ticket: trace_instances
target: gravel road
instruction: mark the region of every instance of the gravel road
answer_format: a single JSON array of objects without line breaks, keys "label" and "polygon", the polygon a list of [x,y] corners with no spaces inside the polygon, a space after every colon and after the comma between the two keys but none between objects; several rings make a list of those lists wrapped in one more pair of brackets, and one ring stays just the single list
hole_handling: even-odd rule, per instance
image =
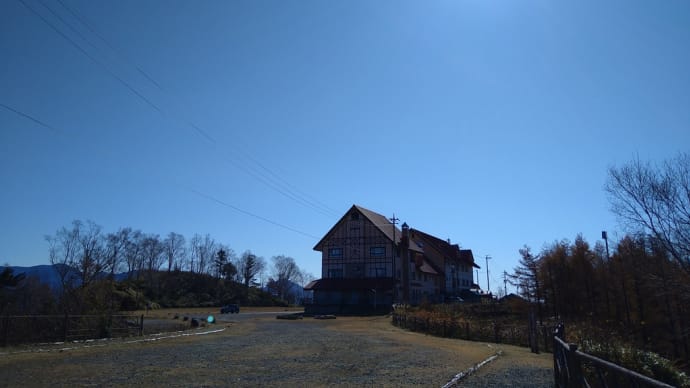
[{"label": "gravel road", "polygon": [[[166,335],[133,342],[123,340],[99,341],[83,344],[64,344],[30,348],[26,351],[0,352],[0,386],[164,386],[168,387],[219,386],[443,386],[458,373],[468,369],[496,352],[498,346],[481,343],[444,339],[404,331],[391,325],[389,318],[340,318],[333,320],[277,320],[274,313],[241,313],[217,317],[218,323],[199,329],[196,333],[210,333],[203,335]],[[502,345],[503,356],[461,382],[460,386],[482,387],[487,386],[551,386],[550,355],[532,355],[525,349]],[[521,380],[532,383],[528,385],[520,385]]]}]

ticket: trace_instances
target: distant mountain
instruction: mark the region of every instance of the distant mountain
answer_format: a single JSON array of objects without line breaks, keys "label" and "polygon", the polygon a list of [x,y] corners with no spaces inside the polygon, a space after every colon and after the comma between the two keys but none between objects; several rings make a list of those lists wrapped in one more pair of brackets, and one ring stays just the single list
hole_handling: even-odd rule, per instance
[{"label": "distant mountain", "polygon": [[[13,275],[25,274],[27,278],[31,277],[36,278],[42,283],[47,284],[54,290],[59,291],[61,288],[61,284],[59,274],[55,266],[65,264],[57,264],[55,265],[39,265],[30,267],[10,266],[13,271]],[[127,278],[128,274],[126,273],[120,273],[115,275],[115,281],[121,281]],[[103,278],[108,275],[102,274]]]},{"label": "distant mountain", "polygon": [[31,277],[36,278],[42,283],[47,284],[54,290],[59,290],[61,286],[60,279],[57,271],[53,265],[40,265],[29,267],[9,266],[13,271],[13,275],[25,274],[27,278]]}]

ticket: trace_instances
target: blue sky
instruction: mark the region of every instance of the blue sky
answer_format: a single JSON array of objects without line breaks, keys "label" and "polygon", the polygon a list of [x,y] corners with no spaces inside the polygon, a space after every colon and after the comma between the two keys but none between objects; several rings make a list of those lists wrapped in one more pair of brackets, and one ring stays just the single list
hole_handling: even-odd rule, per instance
[{"label": "blue sky", "polygon": [[537,251],[546,243],[582,234],[593,245],[605,228],[614,240],[624,232],[610,212],[604,189],[607,168],[635,158],[661,162],[690,146],[690,3],[686,1],[641,2],[463,1],[158,1],[7,0],[0,2],[0,262],[15,265],[47,264],[49,247],[43,238],[75,219],[92,220],[109,232],[128,226],[150,233],[208,234],[239,252],[249,249],[267,259],[278,254],[293,256],[304,270],[320,276],[320,255],[311,248],[353,203],[361,205],[473,250],[480,266],[480,285],[487,285],[483,256],[490,255],[491,288],[495,291],[504,270],[511,272],[519,258],[518,251],[525,243]]}]

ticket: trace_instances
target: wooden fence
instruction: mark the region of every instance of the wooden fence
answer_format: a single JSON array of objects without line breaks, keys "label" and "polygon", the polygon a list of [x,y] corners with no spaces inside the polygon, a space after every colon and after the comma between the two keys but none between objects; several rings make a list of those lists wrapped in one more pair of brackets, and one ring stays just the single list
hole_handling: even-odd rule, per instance
[{"label": "wooden fence", "polygon": [[556,329],[553,338],[554,380],[557,388],[575,387],[673,387],[612,363],[579,351],[577,344],[566,343],[564,326],[560,324]]},{"label": "wooden fence", "polygon": [[126,315],[47,315],[13,316],[6,315],[0,318],[0,345],[5,346],[32,343],[81,340],[100,338],[123,337],[143,334],[144,316]]},{"label": "wooden fence", "polygon": [[423,318],[401,311],[397,311],[392,314],[392,323],[396,326],[412,331],[421,332],[441,337],[454,338],[475,341],[482,341],[515,345],[531,348],[533,352],[537,353],[541,350],[547,352],[551,351],[553,344],[552,336],[553,326],[539,325],[534,321],[529,325],[508,324],[495,321],[462,321],[454,319],[445,319]]}]

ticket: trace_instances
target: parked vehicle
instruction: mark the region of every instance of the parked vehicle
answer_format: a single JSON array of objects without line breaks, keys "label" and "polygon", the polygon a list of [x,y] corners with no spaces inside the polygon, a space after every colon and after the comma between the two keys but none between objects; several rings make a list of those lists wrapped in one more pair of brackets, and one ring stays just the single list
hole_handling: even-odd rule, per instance
[{"label": "parked vehicle", "polygon": [[239,309],[239,305],[235,304],[230,304],[223,306],[220,311],[222,313],[220,314],[233,313],[239,313],[240,307]]}]

